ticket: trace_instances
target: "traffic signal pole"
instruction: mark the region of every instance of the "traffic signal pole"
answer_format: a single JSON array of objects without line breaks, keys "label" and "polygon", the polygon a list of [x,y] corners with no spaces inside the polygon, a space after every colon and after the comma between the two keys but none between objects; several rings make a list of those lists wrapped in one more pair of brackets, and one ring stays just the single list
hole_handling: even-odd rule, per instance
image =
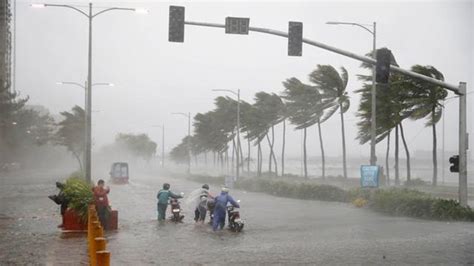
[{"label": "traffic signal pole", "polygon": [[459,86],[459,123],[459,188],[459,201],[462,206],[467,206],[468,193],[467,186],[467,138],[468,138],[466,126],[467,119],[466,106],[467,99],[466,92],[466,83],[461,82]]},{"label": "traffic signal pole", "polygon": [[[461,82],[458,86],[417,73],[407,70],[401,68],[396,66],[390,65],[390,71],[396,72],[434,84],[445,88],[459,95],[459,164],[459,201],[462,206],[467,206],[467,148],[466,113],[466,82]],[[363,56],[334,47],[327,45],[323,43],[311,40],[306,38],[302,38],[302,42],[312,46],[318,47],[347,57],[373,65],[376,65],[377,61],[373,58]],[[248,30],[251,31],[274,35],[286,38],[290,37],[288,33],[271,29],[256,27],[249,27]],[[225,24],[184,21],[184,24],[195,26],[211,27],[220,28],[226,28]]]}]

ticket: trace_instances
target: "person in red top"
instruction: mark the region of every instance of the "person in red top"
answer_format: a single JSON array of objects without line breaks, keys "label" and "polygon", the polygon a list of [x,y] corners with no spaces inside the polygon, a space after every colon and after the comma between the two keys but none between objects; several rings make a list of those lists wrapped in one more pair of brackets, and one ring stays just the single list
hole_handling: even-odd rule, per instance
[{"label": "person in red top", "polygon": [[93,189],[94,198],[97,212],[101,223],[103,228],[106,230],[107,229],[109,212],[109,204],[107,195],[110,191],[110,187],[105,187],[105,183],[104,180],[100,179],[97,184]]}]

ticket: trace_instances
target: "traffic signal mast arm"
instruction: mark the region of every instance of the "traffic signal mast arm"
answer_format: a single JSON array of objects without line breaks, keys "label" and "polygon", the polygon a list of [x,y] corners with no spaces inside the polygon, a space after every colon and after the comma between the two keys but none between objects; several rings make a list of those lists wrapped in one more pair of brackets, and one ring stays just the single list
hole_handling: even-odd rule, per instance
[{"label": "traffic signal mast arm", "polygon": [[[384,71],[393,71],[443,87],[451,91],[460,96],[459,99],[459,201],[462,206],[467,206],[467,141],[466,120],[467,116],[466,109],[466,82],[460,82],[458,86],[454,85],[426,76],[391,65],[387,67],[387,63],[380,60],[379,70]],[[269,29],[249,26],[248,18],[239,18],[248,21],[241,25],[249,28],[241,29],[235,32],[231,31],[227,33],[240,34],[244,34],[251,31],[274,35],[287,38],[289,46],[288,55],[293,56],[299,56],[302,54],[301,43],[305,43],[309,45],[317,47],[348,57],[373,65],[377,65],[377,61],[371,57],[362,56],[318,42],[304,38],[302,38],[302,25],[297,22],[290,22],[289,28],[296,27],[300,29],[288,31],[295,34],[290,37],[290,33]],[[184,7],[170,6],[170,24],[169,41],[176,42],[184,42],[184,25],[201,26],[205,27],[226,28],[226,24],[195,22],[185,21],[184,14]],[[387,78],[379,79],[383,82],[388,81],[388,73],[380,75]],[[234,17],[231,19],[240,19]]]},{"label": "traffic signal mast arm", "polygon": [[[315,41],[303,37],[302,42],[312,46],[318,47],[332,52],[364,62],[375,66],[377,62],[372,58],[355,54],[355,53],[350,52],[334,47]],[[391,65],[390,67],[391,71],[398,72],[402,74],[421,79],[429,82],[443,87],[459,95],[463,95],[464,93],[459,90],[459,86],[453,85],[439,80],[404,69]],[[288,38],[288,33],[276,30],[269,29],[265,28],[255,27],[249,27],[249,31],[257,32],[274,35],[286,38]],[[225,24],[198,22],[185,21],[184,24],[188,25],[221,28],[225,28]]]}]

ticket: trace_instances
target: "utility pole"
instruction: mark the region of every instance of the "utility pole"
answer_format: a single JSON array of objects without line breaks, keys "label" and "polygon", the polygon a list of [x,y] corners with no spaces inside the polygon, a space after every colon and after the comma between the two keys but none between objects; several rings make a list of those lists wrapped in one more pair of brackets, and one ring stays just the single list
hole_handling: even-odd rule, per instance
[{"label": "utility pole", "polygon": [[88,72],[86,92],[86,106],[85,110],[86,130],[85,163],[85,178],[87,182],[91,183],[91,148],[92,142],[91,137],[92,133],[91,124],[92,126],[91,120],[92,90],[91,92],[92,82],[92,23],[93,19],[99,15],[109,11],[117,10],[128,11],[134,11],[137,13],[147,13],[147,11],[143,9],[129,8],[123,8],[115,7],[107,8],[98,12],[93,15],[93,5],[90,1],[88,7],[88,12],[86,12],[77,7],[71,5],[51,4],[45,4],[37,3],[31,4],[31,7],[36,8],[55,7],[66,8],[74,10],[87,17],[88,21]]}]

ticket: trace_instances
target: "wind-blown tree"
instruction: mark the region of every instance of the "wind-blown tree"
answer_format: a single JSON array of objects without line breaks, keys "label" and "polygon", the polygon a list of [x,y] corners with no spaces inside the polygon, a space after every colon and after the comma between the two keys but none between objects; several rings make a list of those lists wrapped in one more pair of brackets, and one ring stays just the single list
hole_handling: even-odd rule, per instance
[{"label": "wind-blown tree", "polygon": [[147,134],[130,134],[120,133],[115,137],[115,142],[117,146],[123,148],[128,151],[134,156],[145,160],[149,162],[156,153],[157,144],[151,140]]},{"label": "wind-blown tree", "polygon": [[[243,134],[245,139],[247,140],[247,157],[246,161],[247,167],[247,173],[250,174],[251,149],[251,142],[256,138],[252,138],[250,131],[250,129],[254,123],[255,121],[256,123],[256,116],[255,115],[256,111],[250,103],[241,100],[240,107],[241,115],[240,113],[240,118],[241,134]],[[258,157],[258,163],[260,162]],[[259,173],[258,169],[257,172]],[[260,166],[259,163],[258,166]]]},{"label": "wind-blown tree", "polygon": [[[232,165],[234,165],[234,155],[239,156],[239,159],[243,157],[242,154],[241,147],[238,148],[236,138],[237,134],[237,101],[234,100],[228,97],[217,97],[215,100],[215,110],[203,114],[199,113],[194,118],[194,131],[195,135],[193,137],[194,144],[197,150],[194,152],[199,153],[210,151],[217,155],[223,164],[223,153],[228,153],[228,143],[232,142],[233,153],[232,156]],[[243,162],[241,161],[240,165],[243,167]]]},{"label": "wind-blown tree", "polygon": [[335,68],[330,65],[318,65],[316,70],[313,71],[309,76],[311,82],[315,84],[322,94],[326,101],[335,103],[331,106],[329,106],[322,120],[330,118],[338,109],[340,113],[343,156],[343,174],[344,178],[347,178],[347,169],[346,152],[345,135],[344,118],[343,114],[350,108],[350,101],[346,89],[348,81],[348,75],[347,70],[343,67],[341,67],[340,75]]},{"label": "wind-blown tree", "polygon": [[282,138],[282,146],[281,165],[281,176],[283,177],[285,174],[285,157],[286,137],[286,121],[288,117],[288,111],[285,103],[283,101],[282,109],[281,107],[280,115],[282,122],[283,127]]},{"label": "wind-blown tree", "polygon": [[229,138],[227,134],[223,128],[218,118],[216,111],[211,111],[203,114],[199,113],[194,117],[194,137],[193,139],[197,148],[199,152],[204,152],[209,151],[214,153],[214,155],[218,154],[218,158],[222,158],[222,153],[226,151]]},{"label": "wind-blown tree", "polygon": [[269,163],[269,172],[272,173],[272,160],[274,164],[274,168],[276,176],[278,176],[278,169],[277,162],[274,150],[274,126],[280,123],[283,119],[282,115],[285,109],[285,105],[280,97],[274,93],[270,94],[265,92],[258,92],[255,96],[255,102],[254,106],[259,110],[263,124],[271,131],[271,140],[267,133],[266,137],[270,148]]},{"label": "wind-blown tree", "polygon": [[282,94],[282,98],[285,100],[289,119],[291,123],[295,125],[297,130],[302,129],[303,131],[303,153],[304,173],[304,177],[308,179],[307,162],[307,151],[306,146],[307,128],[315,124],[320,122],[324,112],[322,108],[321,109],[322,96],[316,88],[305,84],[293,77],[283,82],[285,89]]},{"label": "wind-blown tree", "polygon": [[[237,101],[236,101],[229,97],[221,97],[223,96],[215,98],[215,104],[216,108],[214,109],[215,115],[215,119],[217,123],[217,130],[221,131],[226,137],[226,143],[232,142],[232,166],[234,166],[234,155],[240,157],[239,150],[241,148],[236,146],[237,128]],[[234,171],[235,167],[231,167],[232,171]],[[226,145],[226,152],[227,150],[227,143]]]},{"label": "wind-blown tree", "polygon": [[17,123],[17,116],[18,112],[22,110],[28,100],[28,97],[24,98],[20,98],[18,93],[9,90],[9,84],[5,84],[5,80],[0,80],[0,166],[2,165],[10,159],[12,152],[17,145],[18,141],[15,137],[15,123]]},{"label": "wind-blown tree", "polygon": [[264,118],[265,117],[264,110],[253,105],[247,103],[241,106],[243,111],[241,119],[241,123],[242,131],[245,132],[245,138],[250,142],[254,141],[254,143],[257,147],[257,176],[261,176],[262,172],[262,165],[263,161],[262,156],[261,141],[267,136],[268,132],[268,126]]},{"label": "wind-blown tree", "polygon": [[[408,101],[410,97],[410,89],[406,82],[406,77],[397,73],[391,73],[388,84],[377,84],[376,106],[377,110],[376,123],[376,144],[386,138],[387,140],[387,149],[385,161],[386,165],[387,176],[389,179],[389,171],[390,167],[388,158],[389,154],[391,132],[395,128],[395,182],[398,186],[400,182],[399,177],[399,143],[399,130],[402,137],[407,159],[407,180],[410,180],[410,156],[407,144],[405,140],[402,123],[404,119],[408,118],[412,111],[411,105]],[[372,98],[372,75],[358,75],[359,79],[364,82],[363,87],[355,92],[361,94],[361,98],[357,115],[361,119],[357,124],[359,128],[359,132],[357,137],[362,145],[370,141],[371,122],[372,108],[371,110]],[[363,62],[362,67],[370,70],[372,66]],[[392,55],[391,62],[392,65],[398,65]]]},{"label": "wind-blown tree", "polygon": [[170,158],[177,163],[181,164],[182,163],[188,163],[189,157],[188,146],[189,136],[187,136],[183,138],[181,142],[170,151]]},{"label": "wind-blown tree", "polygon": [[76,105],[72,108],[71,112],[66,111],[59,113],[65,118],[60,122],[58,124],[58,130],[55,137],[55,144],[58,145],[65,146],[68,151],[71,152],[78,162],[81,172],[83,169],[82,157],[85,149],[85,114],[84,109]]},{"label": "wind-blown tree", "polygon": [[[411,90],[412,92],[409,99],[410,104],[414,107],[410,117],[415,120],[424,118],[428,119],[426,126],[432,128],[433,142],[433,153],[432,151],[433,169],[432,186],[437,186],[437,141],[436,124],[441,120],[443,108],[442,101],[447,97],[448,93],[447,90],[442,87],[419,79],[411,78],[407,78],[411,86]],[[414,72],[440,80],[444,80],[444,75],[433,66],[427,66],[415,65],[410,69]]]}]

